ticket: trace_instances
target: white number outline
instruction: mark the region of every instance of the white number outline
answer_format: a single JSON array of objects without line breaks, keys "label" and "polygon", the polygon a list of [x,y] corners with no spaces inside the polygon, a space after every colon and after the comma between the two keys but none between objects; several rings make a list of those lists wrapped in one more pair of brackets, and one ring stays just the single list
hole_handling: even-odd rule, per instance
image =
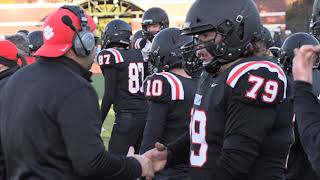
[{"label": "white number outline", "polygon": [[146,92],[146,96],[150,96],[157,97],[161,96],[163,93],[163,84],[162,80],[158,79],[156,79],[151,82],[151,80],[147,80]]},{"label": "white number outline", "polygon": [[[196,167],[201,167],[207,162],[208,146],[207,142],[206,141],[206,133],[207,117],[205,111],[203,110],[195,109],[197,110],[192,109],[192,116],[190,124],[190,133],[192,144],[200,144],[199,152],[196,154],[194,150],[191,150],[190,155],[190,162],[191,166]],[[196,122],[199,122],[199,132],[196,132],[195,129]]]},{"label": "white number outline", "polygon": [[279,85],[277,81],[271,80],[267,80],[265,83],[265,79],[261,77],[253,75],[250,75],[247,81],[253,84],[252,88],[248,91],[246,91],[245,97],[256,100],[255,99],[257,98],[257,93],[261,88],[264,84],[264,92],[262,95],[262,101],[268,103],[272,103],[276,98],[278,94],[279,89]]},{"label": "white number outline", "polygon": [[106,65],[110,64],[110,56],[111,58],[110,54],[102,54],[104,55],[99,55],[98,58],[98,64],[101,65]]},{"label": "white number outline", "polygon": [[143,62],[139,62],[137,63],[129,63],[128,70],[128,90],[131,94],[135,94],[139,92],[143,93],[143,87],[142,83],[144,79],[144,67]]},{"label": "white number outline", "polygon": [[[267,103],[272,103],[276,98],[278,94],[279,86],[277,81],[272,80],[268,80],[265,84],[265,89],[264,87],[265,94],[262,95],[262,100]],[[273,88],[269,87],[272,86]],[[272,91],[274,92],[269,92]]]},{"label": "white number outline", "polygon": [[248,82],[253,83],[253,84],[252,88],[248,91],[247,90],[245,95],[247,98],[256,99],[257,97],[257,93],[260,89],[264,82],[264,79],[263,78],[258,76],[250,75],[248,79]]}]

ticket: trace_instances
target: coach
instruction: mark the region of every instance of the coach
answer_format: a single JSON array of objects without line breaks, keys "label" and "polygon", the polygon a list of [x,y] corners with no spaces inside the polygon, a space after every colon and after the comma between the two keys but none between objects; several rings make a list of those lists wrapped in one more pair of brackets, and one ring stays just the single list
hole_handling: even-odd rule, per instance
[{"label": "coach", "polygon": [[110,179],[114,180],[136,178],[142,176],[154,176],[150,161],[143,156],[130,154],[130,157],[112,155],[106,151],[100,135],[100,131],[102,126],[97,95],[94,89],[89,83],[91,74],[88,70],[92,65],[96,50],[94,33],[95,27],[92,19],[76,6],[63,6],[48,16],[44,23],[43,30],[44,44],[34,55],[40,56],[39,61],[20,70],[12,76],[3,89],[0,110],[1,139],[3,147],[8,179],[22,179],[26,180],[33,179],[59,180]]}]

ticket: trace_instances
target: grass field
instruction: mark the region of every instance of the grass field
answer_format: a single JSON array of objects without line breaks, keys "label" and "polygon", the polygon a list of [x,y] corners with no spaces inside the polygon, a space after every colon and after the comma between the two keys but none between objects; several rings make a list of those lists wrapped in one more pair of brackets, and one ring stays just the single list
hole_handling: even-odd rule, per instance
[{"label": "grass field", "polygon": [[[106,148],[108,147],[108,143],[110,138],[110,135],[111,133],[114,120],[114,113],[112,109],[109,112],[107,117],[104,122],[103,127],[106,130],[102,132],[101,135],[104,141]],[[103,96],[104,90],[104,79],[102,75],[96,75],[96,74],[92,76],[92,80],[93,80],[92,84],[96,90],[99,97],[101,103],[101,101]]]}]

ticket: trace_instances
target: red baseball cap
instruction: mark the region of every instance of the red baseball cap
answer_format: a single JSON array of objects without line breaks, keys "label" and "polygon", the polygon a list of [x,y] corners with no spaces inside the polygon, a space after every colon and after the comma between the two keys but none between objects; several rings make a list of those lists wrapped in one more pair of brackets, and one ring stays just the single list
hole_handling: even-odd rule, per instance
[{"label": "red baseball cap", "polygon": [[[35,52],[34,56],[53,57],[58,57],[63,55],[72,47],[72,43],[75,33],[70,27],[63,23],[62,18],[64,16],[69,16],[73,24],[77,30],[81,29],[80,21],[78,17],[74,13],[67,9],[60,8],[54,12],[47,17],[44,23],[43,28],[43,40],[44,42],[42,46]],[[85,13],[88,20],[88,24],[92,32],[97,28],[92,18]]]},{"label": "red baseball cap", "polygon": [[17,48],[13,43],[7,40],[0,40],[0,57],[2,57],[8,60],[17,60],[18,49]]}]

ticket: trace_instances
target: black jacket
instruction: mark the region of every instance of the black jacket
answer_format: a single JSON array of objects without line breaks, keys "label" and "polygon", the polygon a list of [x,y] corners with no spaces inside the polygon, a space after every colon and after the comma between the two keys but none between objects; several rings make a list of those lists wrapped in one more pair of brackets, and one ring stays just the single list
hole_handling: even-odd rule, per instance
[{"label": "black jacket", "polygon": [[18,66],[11,68],[2,72],[0,72],[0,93],[1,91],[1,90],[4,85],[12,74],[16,72],[19,68],[19,66]]},{"label": "black jacket", "polygon": [[141,168],[137,160],[133,158],[122,157],[113,155],[106,152],[103,142],[100,136],[100,132],[102,125],[99,108],[97,95],[94,89],[88,81],[90,78],[91,74],[74,61],[64,57],[46,59],[42,58],[37,62],[22,69],[13,75],[7,83],[2,93],[3,97],[0,101],[1,138],[7,170],[7,178],[14,180],[42,179],[51,180],[108,179],[127,179],[141,176]]},{"label": "black jacket", "polygon": [[[300,140],[303,148],[313,169],[319,178],[320,172],[320,155],[319,151],[320,147],[320,123],[319,119],[320,115],[320,106],[318,97],[314,95],[313,88],[311,84],[305,82],[299,81],[295,81],[294,84],[293,94],[294,96],[294,110],[296,118],[299,135]],[[303,167],[306,168],[308,167]]]},{"label": "black jacket", "polygon": [[[299,179],[308,180],[320,180],[319,176],[316,174],[309,161],[308,156],[305,151],[300,139],[300,135],[298,129],[297,120],[295,120],[294,125],[294,131],[295,141],[293,145],[291,146],[287,165],[287,170],[286,179],[289,180],[301,180]],[[320,71],[314,68],[313,73],[313,87],[312,91],[315,96],[319,96],[320,92]]]},{"label": "black jacket", "polygon": [[[7,70],[0,73],[0,93],[1,95],[1,91],[3,87],[11,75],[16,72],[19,68],[18,66],[14,67],[13,67]],[[6,178],[6,174],[5,165],[2,149],[3,148],[0,148],[0,179],[3,180],[7,179]],[[0,98],[1,100],[1,96],[0,94]],[[0,147],[2,146],[0,144]],[[0,143],[1,144],[1,140]]]}]

